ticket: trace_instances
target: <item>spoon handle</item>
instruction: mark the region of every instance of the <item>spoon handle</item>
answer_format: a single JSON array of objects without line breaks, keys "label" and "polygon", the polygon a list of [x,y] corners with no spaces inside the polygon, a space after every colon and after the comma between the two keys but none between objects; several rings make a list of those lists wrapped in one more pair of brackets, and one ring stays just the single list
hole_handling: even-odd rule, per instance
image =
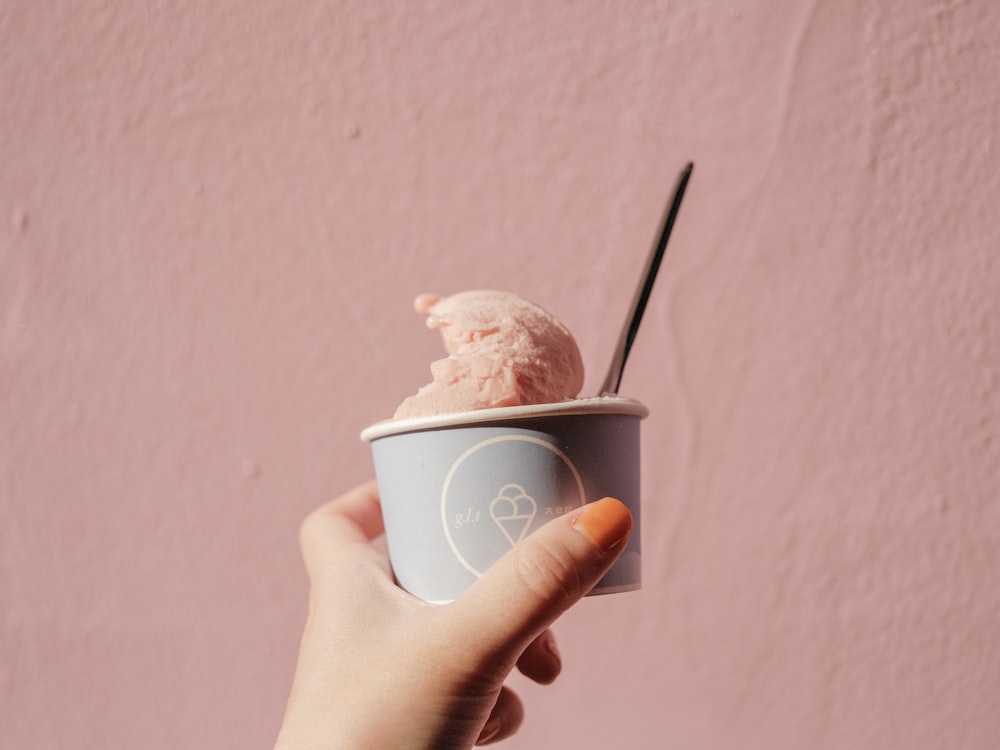
[{"label": "spoon handle", "polygon": [[618,393],[625,364],[637,332],[671,233],[690,177],[694,167],[694,163],[688,163],[679,175],[672,198],[664,215],[658,240],[652,247],[642,276],[633,298],[630,311],[619,337],[614,355],[598,395]]}]

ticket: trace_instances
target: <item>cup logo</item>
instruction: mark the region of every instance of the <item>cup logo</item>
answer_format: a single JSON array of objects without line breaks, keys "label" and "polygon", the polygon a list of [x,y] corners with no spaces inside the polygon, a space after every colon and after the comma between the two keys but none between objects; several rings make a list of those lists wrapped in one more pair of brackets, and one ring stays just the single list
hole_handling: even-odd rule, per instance
[{"label": "cup logo", "polygon": [[441,517],[447,542],[462,566],[478,577],[506,552],[548,520],[585,504],[585,491],[580,473],[566,454],[554,444],[530,431],[512,432],[506,427],[503,433],[477,442],[456,459],[446,475],[441,498]]},{"label": "cup logo", "polygon": [[516,484],[509,484],[504,486],[490,504],[489,509],[490,516],[510,543],[512,547],[523,538],[535,517],[537,512],[537,503],[533,498],[526,494],[524,489]]}]

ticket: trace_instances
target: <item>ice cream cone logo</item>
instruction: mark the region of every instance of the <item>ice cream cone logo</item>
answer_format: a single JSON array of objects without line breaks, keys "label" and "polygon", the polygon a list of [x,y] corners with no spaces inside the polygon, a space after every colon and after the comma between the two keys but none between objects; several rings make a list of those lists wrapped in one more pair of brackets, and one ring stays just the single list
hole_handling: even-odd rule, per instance
[{"label": "ice cream cone logo", "polygon": [[537,513],[537,505],[535,500],[525,492],[524,488],[517,484],[507,484],[501,488],[499,492],[489,505],[490,516],[512,546],[522,539],[531,525]]}]

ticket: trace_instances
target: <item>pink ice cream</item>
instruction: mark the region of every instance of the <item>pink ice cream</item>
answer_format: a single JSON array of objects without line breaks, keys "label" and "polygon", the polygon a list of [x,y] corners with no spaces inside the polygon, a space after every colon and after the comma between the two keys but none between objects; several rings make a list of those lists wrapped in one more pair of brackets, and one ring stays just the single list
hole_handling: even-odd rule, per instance
[{"label": "pink ice cream", "polygon": [[422,293],[413,304],[417,312],[427,315],[427,327],[440,329],[449,357],[431,363],[433,381],[402,402],[393,417],[397,419],[506,406],[552,403],[576,397],[583,386],[584,368],[576,342],[565,326],[541,308],[513,294],[499,291],[468,291],[445,297]]}]

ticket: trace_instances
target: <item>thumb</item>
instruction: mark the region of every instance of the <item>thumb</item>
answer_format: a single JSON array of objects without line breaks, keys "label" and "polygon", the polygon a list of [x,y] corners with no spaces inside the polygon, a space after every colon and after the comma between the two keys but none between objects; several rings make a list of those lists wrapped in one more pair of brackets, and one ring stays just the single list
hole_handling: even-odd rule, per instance
[{"label": "thumb", "polygon": [[594,586],[620,555],[626,546],[632,529],[632,517],[627,507],[617,499],[607,497],[552,520],[520,542],[494,565],[453,604],[456,620],[489,655],[514,662],[533,639]]}]

